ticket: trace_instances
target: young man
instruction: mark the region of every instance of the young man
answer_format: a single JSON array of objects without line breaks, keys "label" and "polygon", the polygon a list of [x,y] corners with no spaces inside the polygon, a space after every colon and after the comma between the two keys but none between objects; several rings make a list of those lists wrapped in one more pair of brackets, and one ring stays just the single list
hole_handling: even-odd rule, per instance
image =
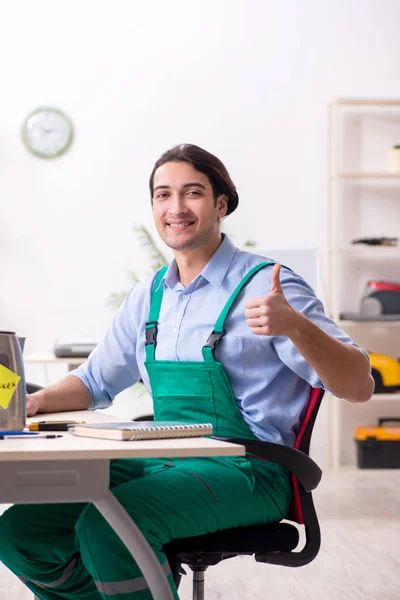
[{"label": "young man", "polygon": [[[115,395],[142,378],[152,394],[156,420],[211,421],[216,435],[258,439],[293,445],[310,387],[322,387],[352,402],[365,402],[371,397],[374,386],[367,357],[326,315],[310,287],[295,273],[259,256],[238,250],[220,231],[220,220],[238,207],[237,190],[220,160],[194,145],[181,145],[166,152],[156,164],[149,180],[155,224],[162,240],[174,251],[175,259],[170,267],[141,282],[131,291],[100,344],[83,365],[60,382],[28,397],[28,414],[110,406]],[[291,483],[287,471],[278,465],[249,456],[233,458],[114,460],[110,467],[110,488],[146,537],[167,573],[169,568],[161,547],[172,539],[212,532],[221,529],[284,519],[291,499]],[[118,537],[91,504],[12,506],[0,520],[0,558],[42,600],[68,599],[87,600],[111,599],[150,600],[151,596],[141,572]],[[171,574],[167,575],[175,597],[179,598]]]}]

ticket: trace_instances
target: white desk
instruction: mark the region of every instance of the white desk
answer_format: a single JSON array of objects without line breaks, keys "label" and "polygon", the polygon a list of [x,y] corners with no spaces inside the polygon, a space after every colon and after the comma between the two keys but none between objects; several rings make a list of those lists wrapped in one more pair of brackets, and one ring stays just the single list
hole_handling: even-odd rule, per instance
[{"label": "white desk", "polygon": [[[109,490],[109,459],[125,458],[209,456],[231,456],[244,455],[245,447],[206,438],[195,438],[126,442],[78,437],[61,431],[63,438],[51,439],[32,439],[0,440],[0,503],[15,503],[19,504],[73,502],[92,502],[120,537],[141,569],[155,600],[174,600],[166,578],[151,548],[134,522]],[[40,415],[30,418],[28,422],[46,419],[63,420],[67,419],[105,422],[119,419],[91,411],[75,411],[77,412]]]}]

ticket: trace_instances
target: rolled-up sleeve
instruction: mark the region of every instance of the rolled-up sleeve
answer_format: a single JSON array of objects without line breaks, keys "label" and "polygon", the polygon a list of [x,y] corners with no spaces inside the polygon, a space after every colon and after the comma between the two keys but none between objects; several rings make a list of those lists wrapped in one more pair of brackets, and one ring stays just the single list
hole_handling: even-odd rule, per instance
[{"label": "rolled-up sleeve", "polygon": [[[333,321],[325,315],[323,304],[316,296],[311,287],[300,277],[290,272],[289,270],[285,270],[281,276],[281,284],[286,298],[290,305],[296,310],[300,312],[327,334],[342,342],[352,345],[362,351],[369,360],[368,353],[357,344]],[[300,377],[305,380],[314,387],[320,387],[325,389],[323,384],[316,372],[307,362],[294,345],[286,336],[277,336],[272,342],[276,352],[283,363]]]},{"label": "rolled-up sleeve", "polygon": [[79,378],[89,389],[92,399],[92,409],[106,408],[111,405],[115,396],[122,391],[136,383],[140,378],[136,357],[137,329],[135,325],[136,287],[129,294],[115,316],[110,326],[102,339],[85,363],[69,374]]}]

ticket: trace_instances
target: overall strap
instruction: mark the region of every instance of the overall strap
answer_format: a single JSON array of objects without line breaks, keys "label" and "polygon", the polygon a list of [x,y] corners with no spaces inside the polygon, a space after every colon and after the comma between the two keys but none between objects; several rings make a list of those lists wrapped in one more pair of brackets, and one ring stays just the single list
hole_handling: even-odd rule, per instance
[{"label": "overall strap", "polygon": [[160,269],[157,274],[154,284],[150,305],[149,319],[146,323],[146,343],[145,347],[146,355],[146,360],[155,360],[155,348],[157,341],[157,331],[158,319],[162,302],[164,287],[160,285],[162,279],[168,268],[167,266]]},{"label": "overall strap", "polygon": [[229,311],[241,290],[247,283],[258,271],[267,266],[274,265],[276,262],[265,262],[257,265],[247,273],[232,293],[220,314],[215,324],[213,332],[210,335],[206,343],[202,349],[203,359],[208,362],[215,362],[214,354],[214,350],[217,344],[225,334],[224,323]]}]

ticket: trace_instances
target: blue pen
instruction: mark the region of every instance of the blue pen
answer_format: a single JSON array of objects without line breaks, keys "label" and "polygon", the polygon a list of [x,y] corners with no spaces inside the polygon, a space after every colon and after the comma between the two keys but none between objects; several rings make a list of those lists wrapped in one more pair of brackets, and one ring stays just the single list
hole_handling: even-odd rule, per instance
[{"label": "blue pen", "polygon": [[23,436],[27,436],[38,435],[38,432],[34,432],[14,431],[0,431],[0,436],[16,436],[14,435]]}]

